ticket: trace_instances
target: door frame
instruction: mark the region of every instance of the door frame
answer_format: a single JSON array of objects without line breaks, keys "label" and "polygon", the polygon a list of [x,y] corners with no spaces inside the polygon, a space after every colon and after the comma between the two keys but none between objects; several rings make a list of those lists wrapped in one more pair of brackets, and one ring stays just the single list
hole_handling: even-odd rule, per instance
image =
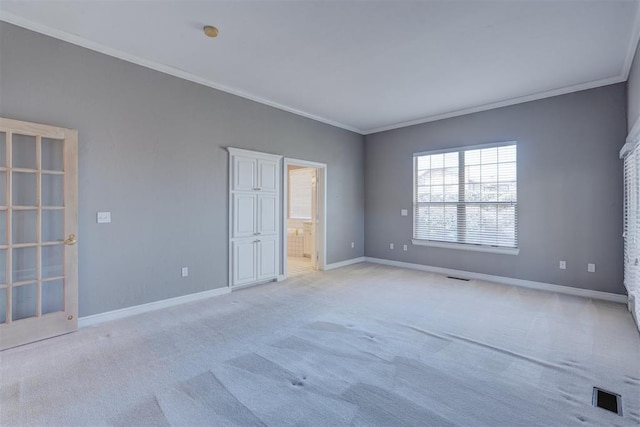
[{"label": "door frame", "polygon": [[[78,249],[76,244],[78,231],[78,134],[77,130],[4,118],[0,118],[0,128],[5,134],[6,163],[2,170],[7,171],[6,194],[7,199],[5,227],[10,230],[14,207],[9,198],[12,190],[12,173],[21,169],[14,168],[12,162],[12,133],[36,137],[36,154],[35,169],[29,169],[29,173],[35,174],[36,190],[36,202],[32,209],[37,210],[36,223],[36,277],[32,280],[36,285],[36,316],[11,321],[10,309],[13,278],[10,275],[10,268],[6,269],[6,283],[9,287],[0,291],[5,292],[7,308],[6,314],[7,322],[0,325],[0,350],[25,344],[75,331],[78,325]],[[44,208],[41,195],[42,189],[42,174],[60,174],[64,175],[63,230],[62,240],[57,241],[63,248],[64,255],[62,276],[52,278],[48,280],[63,280],[63,310],[45,314],[41,314],[42,284],[48,279],[42,276],[42,259],[41,250],[43,243],[41,239],[41,213]],[[63,140],[63,171],[45,170],[42,166],[42,138],[49,138]],[[7,239],[2,248],[6,250],[7,266],[11,265],[12,250],[17,246],[11,240],[7,232]]]},{"label": "door frame", "polygon": [[315,250],[318,256],[318,270],[323,272],[326,268],[327,203],[327,185],[328,175],[327,164],[318,162],[289,158],[285,157],[283,165],[283,191],[282,195],[283,203],[281,231],[282,245],[282,251],[281,255],[282,263],[282,273],[279,280],[285,280],[287,276],[287,229],[288,207],[288,166],[291,165],[304,167],[315,168],[317,172],[316,176],[317,208]]}]

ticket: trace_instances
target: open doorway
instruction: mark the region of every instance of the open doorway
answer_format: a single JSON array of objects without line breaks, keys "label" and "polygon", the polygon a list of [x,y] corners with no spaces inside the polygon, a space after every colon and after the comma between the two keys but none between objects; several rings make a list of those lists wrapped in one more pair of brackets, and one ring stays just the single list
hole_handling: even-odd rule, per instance
[{"label": "open doorway", "polygon": [[325,216],[324,212],[325,202],[324,193],[326,174],[326,165],[293,159],[285,159],[284,166],[284,193],[283,260],[285,277],[292,277],[324,269],[325,261]]}]

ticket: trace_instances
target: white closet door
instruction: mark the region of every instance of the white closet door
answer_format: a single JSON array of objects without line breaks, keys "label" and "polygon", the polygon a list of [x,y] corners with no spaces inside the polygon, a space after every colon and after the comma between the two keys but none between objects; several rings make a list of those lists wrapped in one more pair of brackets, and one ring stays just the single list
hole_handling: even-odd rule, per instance
[{"label": "white closet door", "polygon": [[257,187],[260,191],[277,192],[278,178],[278,162],[270,160],[259,159],[257,160],[258,176]]},{"label": "white closet door", "polygon": [[279,234],[280,222],[280,168],[281,156],[228,147],[230,155],[229,180],[229,234],[230,240],[229,273],[230,287],[246,285],[277,279],[279,271],[280,238]]},{"label": "white closet door", "polygon": [[252,282],[256,280],[256,251],[257,243],[252,239],[233,241],[233,255],[234,259],[233,266],[233,281],[234,285],[239,285]]},{"label": "white closet door", "polygon": [[255,232],[256,220],[256,196],[253,194],[235,193],[233,196],[233,214],[234,218],[233,225],[233,238],[246,237],[253,236]]},{"label": "white closet door", "polygon": [[257,261],[258,265],[257,278],[259,280],[265,278],[273,277],[277,275],[277,252],[278,248],[277,241],[277,236],[271,237],[261,237],[256,244],[257,248]]},{"label": "white closet door", "polygon": [[255,159],[241,156],[233,156],[233,175],[232,189],[236,191],[253,191],[256,187],[256,167],[257,163]]},{"label": "white closet door", "polygon": [[257,196],[258,200],[258,206],[257,215],[258,223],[257,232],[261,235],[275,235],[277,232],[277,222],[278,218],[277,213],[277,194],[260,194]]}]

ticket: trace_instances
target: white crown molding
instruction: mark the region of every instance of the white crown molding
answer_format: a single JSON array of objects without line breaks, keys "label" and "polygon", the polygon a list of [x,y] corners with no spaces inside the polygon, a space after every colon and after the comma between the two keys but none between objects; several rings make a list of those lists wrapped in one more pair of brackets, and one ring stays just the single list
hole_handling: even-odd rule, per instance
[{"label": "white crown molding", "polygon": [[509,99],[453,111],[408,121],[401,122],[381,127],[369,129],[364,131],[365,135],[411,126],[464,115],[537,100],[595,88],[627,81],[633,62],[638,44],[640,41],[640,2],[637,2],[631,38],[628,45],[625,60],[620,74],[616,76],[561,88],[529,95]]},{"label": "white crown molding", "polygon": [[78,318],[78,327],[81,328],[97,325],[105,322],[128,317],[160,309],[213,297],[227,294],[232,291],[228,286],[222,287],[211,290],[167,299],[106,312],[82,317]]},{"label": "white crown molding", "polygon": [[482,280],[495,283],[558,293],[568,295],[590,298],[618,303],[627,304],[628,300],[627,296],[623,295],[572,287],[533,281],[478,273],[431,266],[377,258],[365,257],[366,262],[430,272],[447,276],[453,276],[473,280]]},{"label": "white crown molding", "polygon": [[363,134],[367,135],[396,129],[431,122],[470,114],[494,109],[518,104],[547,98],[619,83],[626,81],[626,77],[621,75],[613,77],[607,78],[565,87],[543,92],[481,105],[458,110],[394,124],[376,128],[365,130]]},{"label": "white crown molding", "polygon": [[154,62],[128,53],[99,44],[79,36],[28,20],[12,13],[0,10],[0,20],[18,26],[76,45],[126,61],[143,67],[151,69],[224,92],[323,123],[363,135],[368,135],[376,133],[445,119],[489,110],[589,89],[623,82],[627,80],[634,57],[636,48],[640,39],[640,4],[636,10],[632,37],[628,47],[624,65],[620,75],[524,96],[471,107],[416,119],[364,130],[283,105],[273,101],[250,94],[234,88],[225,86],[173,67]]},{"label": "white crown molding", "polygon": [[235,155],[242,155],[250,157],[254,157],[262,159],[273,160],[279,161],[284,157],[281,155],[270,153],[261,152],[250,150],[232,147],[227,147],[228,152]]},{"label": "white crown molding", "polygon": [[147,68],[218,90],[228,93],[262,104],[336,127],[360,134],[365,134],[360,129],[296,109],[234,88],[222,85],[171,66],[158,63],[94,42],[80,36],[63,31],[25,19],[12,13],[0,10],[0,20],[36,32],[76,45]]}]

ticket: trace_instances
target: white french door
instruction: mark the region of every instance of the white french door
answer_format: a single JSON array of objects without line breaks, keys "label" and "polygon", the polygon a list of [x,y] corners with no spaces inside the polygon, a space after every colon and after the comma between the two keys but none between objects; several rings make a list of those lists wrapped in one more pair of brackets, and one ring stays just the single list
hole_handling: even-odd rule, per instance
[{"label": "white french door", "polygon": [[77,228],[77,131],[73,130],[0,118],[0,350],[70,332],[77,329]]}]

